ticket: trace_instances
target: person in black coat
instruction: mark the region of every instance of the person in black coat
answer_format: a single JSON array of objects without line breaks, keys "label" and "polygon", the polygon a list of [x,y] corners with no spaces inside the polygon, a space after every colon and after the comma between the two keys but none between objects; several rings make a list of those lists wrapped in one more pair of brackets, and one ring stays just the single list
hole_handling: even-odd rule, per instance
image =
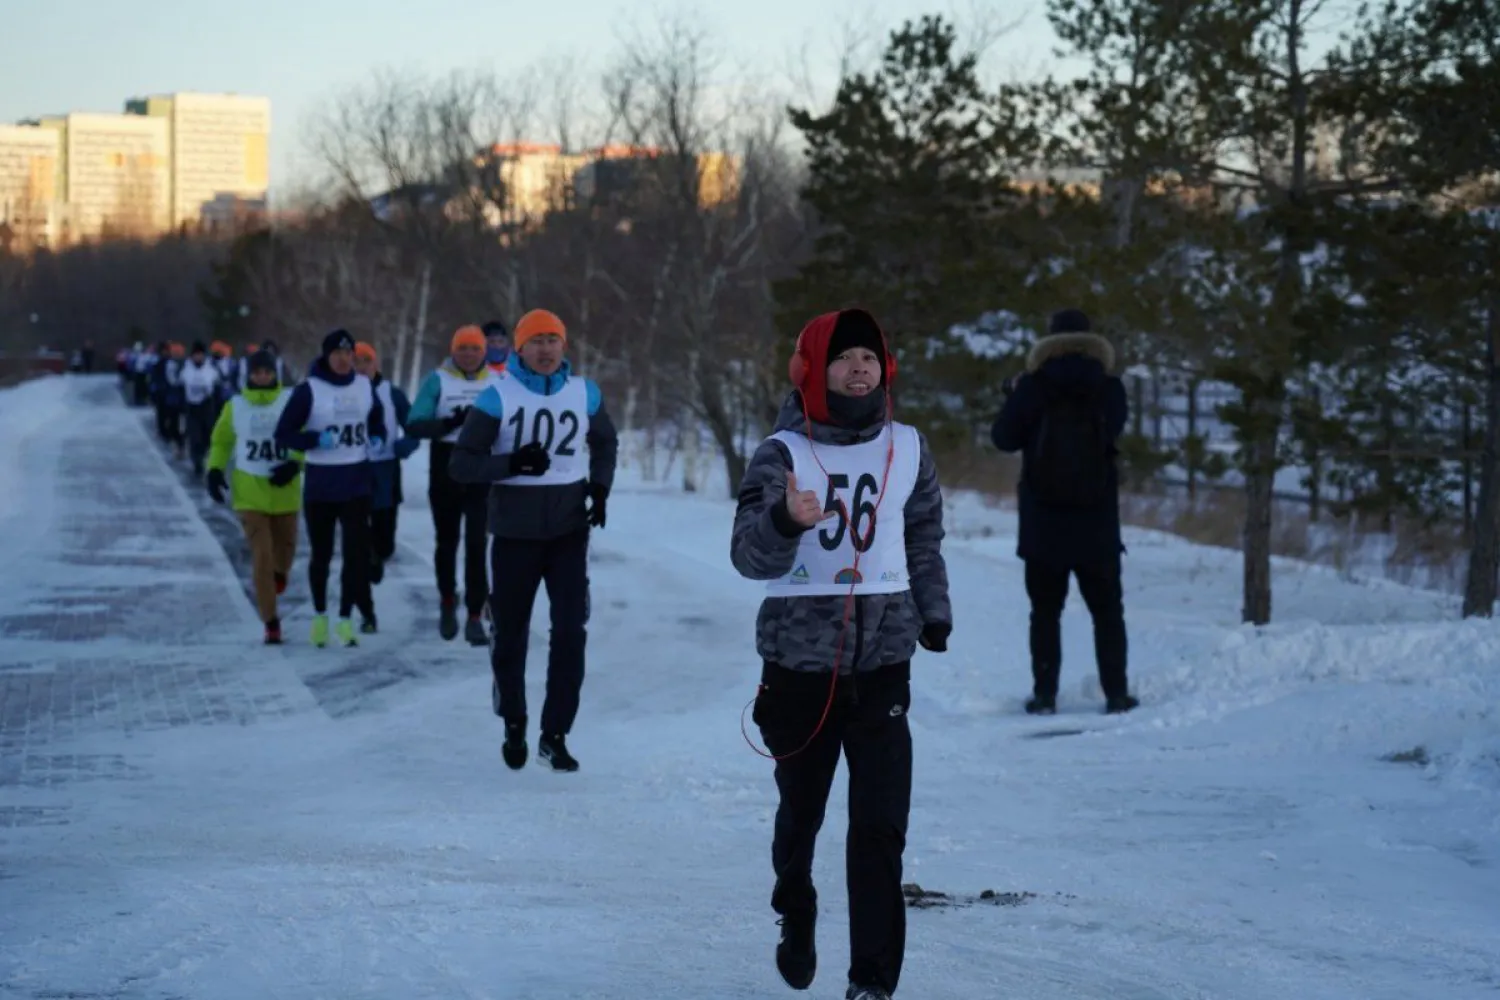
[{"label": "person in black coat", "polygon": [[[1072,308],[1053,314],[1048,335],[1038,340],[1027,357],[1026,371],[1014,382],[992,429],[992,441],[1000,451],[1022,454],[1022,473],[1018,491],[1019,513],[1018,555],[1025,563],[1025,585],[1032,605],[1030,634],[1034,696],[1025,704],[1028,714],[1054,713],[1061,665],[1061,617],[1072,575],[1093,618],[1097,664],[1108,713],[1126,712],[1139,704],[1127,689],[1127,641],[1123,608],[1117,441],[1128,420],[1128,400],[1122,381],[1111,374],[1116,354],[1108,341],[1090,331],[1088,316]],[[1093,488],[1066,495],[1067,476],[1040,465],[1042,431],[1060,435],[1064,419],[1058,406],[1074,406],[1083,415],[1071,426],[1095,429],[1098,457]],[[1058,447],[1070,468],[1091,454],[1091,439]],[[1088,484],[1090,469],[1075,472],[1079,481]]]}]

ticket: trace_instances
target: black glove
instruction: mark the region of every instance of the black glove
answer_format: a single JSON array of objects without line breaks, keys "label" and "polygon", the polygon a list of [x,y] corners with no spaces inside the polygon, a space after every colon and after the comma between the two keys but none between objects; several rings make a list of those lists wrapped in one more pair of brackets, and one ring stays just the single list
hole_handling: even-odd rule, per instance
[{"label": "black glove", "polygon": [[947,641],[952,631],[952,625],[947,623],[934,622],[925,624],[919,637],[919,643],[925,649],[932,652],[941,653],[947,651]]},{"label": "black glove", "polygon": [[206,481],[208,491],[213,501],[218,504],[224,504],[227,484],[223,471],[217,468],[208,470]]},{"label": "black glove", "polygon": [[597,483],[589,483],[588,492],[591,502],[589,510],[589,523],[594,527],[603,528],[606,523],[606,504],[609,491],[607,487]]},{"label": "black glove", "polygon": [[546,473],[550,467],[552,457],[539,442],[531,442],[510,455],[510,476],[540,476]]},{"label": "black glove", "polygon": [[455,430],[462,426],[471,407],[469,406],[462,406],[458,408],[444,420],[444,425],[447,430]]},{"label": "black glove", "polygon": [[294,480],[300,471],[300,464],[295,461],[286,461],[276,466],[269,477],[272,485],[278,487],[286,486]]}]

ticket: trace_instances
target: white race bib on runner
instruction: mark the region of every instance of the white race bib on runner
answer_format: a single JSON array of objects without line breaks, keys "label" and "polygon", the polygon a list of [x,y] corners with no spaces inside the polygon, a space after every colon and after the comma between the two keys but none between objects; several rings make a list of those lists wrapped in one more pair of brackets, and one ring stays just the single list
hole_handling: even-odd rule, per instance
[{"label": "white race bib on runner", "polygon": [[[789,449],[799,490],[814,490],[823,500],[825,510],[842,510],[848,514],[827,520],[803,534],[791,572],[768,585],[768,595],[780,597],[894,593],[910,589],[904,532],[904,509],[915,488],[920,462],[920,438],[913,427],[895,422],[870,441],[848,446],[812,444],[804,434],[784,430],[771,437]],[[891,458],[888,476],[886,466],[888,454]]]},{"label": "white race bib on runner", "polygon": [[540,443],[552,457],[548,472],[541,476],[518,476],[505,480],[504,486],[533,487],[583,482],[589,474],[586,441],[589,428],[587,385],[584,379],[571,376],[556,394],[544,395],[533,392],[508,371],[493,378],[490,383],[501,398],[503,421],[492,450],[496,455],[508,455],[533,442]]}]

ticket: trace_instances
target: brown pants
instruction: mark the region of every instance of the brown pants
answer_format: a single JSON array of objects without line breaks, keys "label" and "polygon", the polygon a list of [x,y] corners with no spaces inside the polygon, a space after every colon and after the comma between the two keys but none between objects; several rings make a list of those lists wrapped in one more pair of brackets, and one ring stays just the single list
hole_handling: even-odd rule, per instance
[{"label": "brown pants", "polygon": [[244,531],[252,556],[252,573],[258,608],[262,621],[268,623],[278,617],[278,609],[275,576],[279,574],[286,578],[290,573],[296,549],[298,529],[298,517],[297,513],[271,514],[249,511],[239,511]]}]

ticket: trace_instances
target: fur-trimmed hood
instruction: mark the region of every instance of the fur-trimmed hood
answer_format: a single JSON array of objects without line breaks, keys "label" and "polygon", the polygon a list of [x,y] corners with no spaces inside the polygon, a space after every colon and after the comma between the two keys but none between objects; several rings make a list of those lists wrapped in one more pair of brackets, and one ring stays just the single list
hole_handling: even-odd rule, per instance
[{"label": "fur-trimmed hood", "polygon": [[1115,351],[1111,344],[1103,337],[1093,333],[1080,332],[1048,335],[1038,340],[1027,355],[1026,370],[1034,373],[1050,360],[1069,355],[1079,355],[1099,361],[1107,373],[1112,373],[1115,361]]}]

